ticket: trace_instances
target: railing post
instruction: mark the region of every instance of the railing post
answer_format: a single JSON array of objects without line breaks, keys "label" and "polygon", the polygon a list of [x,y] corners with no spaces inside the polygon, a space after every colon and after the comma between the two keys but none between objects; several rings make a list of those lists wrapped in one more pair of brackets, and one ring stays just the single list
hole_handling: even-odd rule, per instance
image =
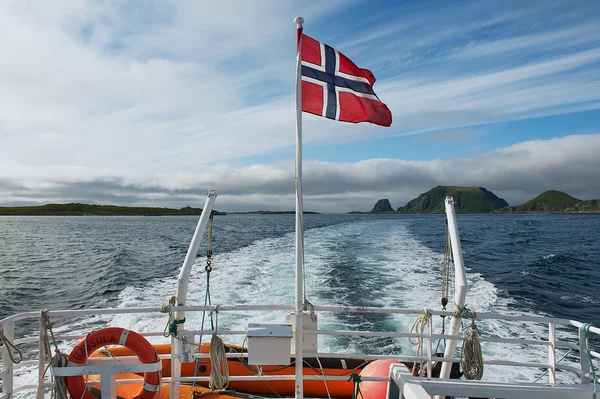
[{"label": "railing post", "polygon": [[549,383],[553,384],[556,383],[556,326],[555,322],[549,322],[549,342],[548,351],[549,373],[548,372],[549,379]]},{"label": "railing post", "polygon": [[52,359],[46,359],[46,352],[45,341],[44,337],[46,333],[46,329],[44,316],[41,314],[39,321],[39,344],[38,348],[39,352],[38,363],[38,378],[37,399],[44,399],[44,392],[45,376],[44,378],[46,362]]},{"label": "railing post", "polygon": [[[2,357],[3,369],[5,373],[2,377],[2,393],[8,395],[7,398],[12,398],[14,369],[14,364],[11,359],[9,352],[10,348],[7,342],[3,342],[3,353]],[[10,320],[4,324],[3,329],[3,333],[7,340],[14,342],[14,321]]]},{"label": "railing post", "polygon": [[580,354],[581,382],[583,384],[589,383],[588,377],[590,373],[590,360],[587,353],[586,346],[587,332],[580,325],[579,330],[579,350]]},{"label": "railing post", "polygon": [[428,308],[427,310],[428,320],[428,344],[427,351],[428,355],[427,366],[427,375],[430,379],[432,376],[432,357],[433,347],[432,336],[433,332],[432,323],[432,315]]}]

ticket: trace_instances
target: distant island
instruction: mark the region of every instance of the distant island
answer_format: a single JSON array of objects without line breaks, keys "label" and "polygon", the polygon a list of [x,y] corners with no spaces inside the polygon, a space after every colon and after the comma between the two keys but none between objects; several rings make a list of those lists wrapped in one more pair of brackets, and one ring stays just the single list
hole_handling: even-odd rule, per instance
[{"label": "distant island", "polygon": [[[0,216],[7,216],[11,215],[16,216],[171,216],[194,215],[199,215],[203,212],[201,208],[193,208],[189,206],[183,208],[177,209],[161,207],[131,207],[111,205],[95,205],[76,203],[70,203],[66,204],[51,204],[36,206],[0,207]],[[217,215],[238,214],[255,214],[266,215],[289,214],[295,214],[295,211],[264,211],[264,210],[245,212],[235,212],[229,213],[213,210],[213,214]],[[304,211],[304,214],[318,214],[318,212]]]},{"label": "distant island", "polygon": [[379,199],[370,212],[361,212],[355,211],[349,213],[398,213],[402,214],[425,213],[445,213],[445,196],[452,196],[455,201],[455,209],[457,213],[524,213],[533,212],[556,213],[600,213],[600,200],[579,200],[561,191],[549,190],[532,199],[518,206],[510,206],[504,199],[500,198],[490,191],[483,187],[465,186],[438,186],[408,202],[405,206],[394,209],[388,199]]},{"label": "distant island", "polygon": [[[227,212],[227,214],[251,214],[270,215],[293,214],[296,214],[295,210],[283,211],[270,211],[258,210],[260,211],[239,212]],[[303,211],[303,214],[320,214],[319,212],[307,211]]]},{"label": "distant island", "polygon": [[[188,206],[180,209],[176,209],[157,207],[130,207],[110,205],[95,205],[76,203],[69,203],[67,204],[52,204],[37,206],[0,207],[0,215],[46,216],[84,216],[88,215],[93,216],[164,216],[187,215],[199,215],[203,212],[201,208],[193,208]],[[214,214],[224,214],[217,211],[213,211]]]}]

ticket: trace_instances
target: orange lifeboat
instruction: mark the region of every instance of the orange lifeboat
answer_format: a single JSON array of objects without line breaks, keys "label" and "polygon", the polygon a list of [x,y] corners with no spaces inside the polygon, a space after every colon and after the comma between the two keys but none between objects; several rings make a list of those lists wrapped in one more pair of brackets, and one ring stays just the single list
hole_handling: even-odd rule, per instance
[{"label": "orange lifeboat", "polygon": [[[360,359],[317,358],[304,358],[304,375],[318,375],[345,376],[349,378],[352,373],[358,373],[370,362]],[[262,395],[294,396],[294,381],[274,381],[230,381],[227,389],[243,393]],[[304,381],[304,392],[306,396],[315,397],[334,397],[342,399],[350,399],[352,395],[353,383],[345,380],[341,381]],[[244,358],[240,356],[239,358],[228,358],[229,375],[234,376],[249,376],[256,375],[258,371],[255,366],[249,366]],[[287,366],[262,366],[262,375],[295,375],[295,366],[292,364]],[[112,347],[97,353],[93,356],[131,356],[135,354],[128,347]],[[200,359],[196,375],[208,377],[211,371],[211,365],[209,359]],[[182,369],[181,376],[195,376],[196,362],[182,363]],[[158,355],[171,353],[171,344],[153,344]],[[225,344],[226,353],[246,353],[246,348],[235,345]],[[170,360],[162,359],[162,375],[166,377],[170,376]],[[209,344],[202,344],[201,353],[209,353]],[[207,387],[208,382],[198,383]],[[131,396],[122,396],[126,398]]]}]

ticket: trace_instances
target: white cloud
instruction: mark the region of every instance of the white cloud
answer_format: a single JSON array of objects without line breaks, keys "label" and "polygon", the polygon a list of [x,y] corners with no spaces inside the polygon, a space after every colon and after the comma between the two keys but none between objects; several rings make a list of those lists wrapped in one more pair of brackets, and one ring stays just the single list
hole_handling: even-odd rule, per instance
[{"label": "white cloud", "polygon": [[[292,163],[242,166],[245,157],[291,151],[294,143],[294,28],[291,18],[301,13],[316,32],[326,19],[353,5],[345,1],[302,4],[291,2],[227,2],[228,12],[220,3],[194,2],[101,2],[66,0],[46,4],[13,0],[0,9],[0,47],[3,51],[0,63],[0,150],[0,202],[82,200],[175,205],[198,199],[207,188],[219,188],[225,206],[245,208],[240,201],[289,208]],[[346,143],[386,134],[406,134],[599,108],[600,104],[600,49],[593,39],[598,34],[590,23],[515,37],[467,43],[472,33],[532,15],[533,9],[490,12],[478,19],[483,6],[471,11],[454,11],[455,23],[438,26],[424,23],[425,12],[396,25],[389,21],[354,31],[349,28],[329,35],[344,38],[340,43],[359,64],[380,66],[386,77],[378,82],[375,89],[394,112],[394,124],[391,130],[364,125],[339,124],[306,115],[304,143]],[[318,210],[363,209],[380,196],[390,196],[397,204],[437,184],[449,184],[458,178],[445,173],[445,167],[459,165],[464,172],[461,182],[494,186],[483,177],[495,177],[500,190],[505,189],[495,171],[474,167],[476,155],[462,160],[435,160],[419,163],[396,160],[367,160],[350,164],[309,163],[305,164],[307,204]],[[536,59],[512,58],[506,62],[489,64],[473,62],[455,73],[465,58],[476,59],[535,50]],[[421,64],[386,66],[386,57],[401,58],[412,52],[423,55]],[[572,167],[550,173],[548,164],[540,172],[549,185],[553,176],[569,175]],[[500,151],[487,154],[493,159],[513,156]],[[416,25],[421,40],[406,37]],[[523,162],[541,162],[533,155],[525,157]],[[576,138],[588,144],[595,135]],[[455,49],[437,54],[437,46]],[[389,47],[376,45],[382,38]],[[585,195],[584,187],[572,187]],[[449,43],[448,38],[467,39]],[[568,47],[575,40],[579,48]]]}]

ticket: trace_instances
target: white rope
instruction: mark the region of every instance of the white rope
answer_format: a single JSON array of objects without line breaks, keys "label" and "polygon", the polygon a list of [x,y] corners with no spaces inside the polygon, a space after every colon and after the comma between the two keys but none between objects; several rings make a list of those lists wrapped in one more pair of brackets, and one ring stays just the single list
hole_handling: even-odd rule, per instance
[{"label": "white rope", "polygon": [[[331,399],[331,396],[328,387],[327,380],[324,379],[323,382],[324,382],[328,398],[329,399]],[[325,376],[325,373],[322,365],[318,356],[316,359],[319,365],[320,370],[322,375]]]},{"label": "white rope", "polygon": [[215,334],[213,334],[210,344],[209,353],[210,355],[211,369],[209,381],[209,387],[213,390],[222,390],[227,388],[229,380],[229,372],[226,354],[222,339]]},{"label": "white rope", "polygon": [[[425,309],[424,313],[415,319],[410,329],[409,333],[414,332],[421,335],[414,342],[410,336],[409,338],[409,342],[414,345],[417,345],[416,351],[416,356],[422,356],[423,346],[423,336],[425,328],[429,322],[430,313],[429,309]],[[421,362],[421,366],[419,370],[419,375],[423,377],[426,373],[425,367],[422,367],[425,362]],[[412,368],[411,372],[415,372],[417,362],[415,361]]]}]

